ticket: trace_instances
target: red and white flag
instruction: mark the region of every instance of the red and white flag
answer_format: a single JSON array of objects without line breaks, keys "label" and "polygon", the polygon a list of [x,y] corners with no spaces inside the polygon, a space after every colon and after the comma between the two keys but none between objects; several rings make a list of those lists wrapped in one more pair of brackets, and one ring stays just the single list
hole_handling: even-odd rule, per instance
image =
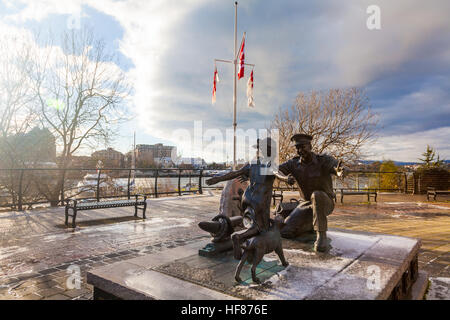
[{"label": "red and white flag", "polygon": [[212,103],[213,105],[216,101],[216,86],[217,82],[219,82],[218,72],[217,71],[217,67],[215,66],[214,74],[213,85],[212,99]]},{"label": "red and white flag", "polygon": [[252,70],[249,78],[247,84],[247,90],[248,106],[250,107],[254,107],[253,89],[253,82],[254,84],[253,75],[253,70]]},{"label": "red and white flag", "polygon": [[239,60],[239,65],[238,80],[244,77],[244,65],[245,57],[244,53],[245,39],[245,34],[244,32],[243,38],[239,52],[239,56],[238,54]]}]

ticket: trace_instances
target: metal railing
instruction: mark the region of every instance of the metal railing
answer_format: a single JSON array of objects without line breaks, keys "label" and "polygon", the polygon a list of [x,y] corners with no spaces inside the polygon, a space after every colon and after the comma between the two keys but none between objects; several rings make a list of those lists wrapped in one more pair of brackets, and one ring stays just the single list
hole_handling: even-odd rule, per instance
[{"label": "metal railing", "polygon": [[[336,190],[344,189],[350,191],[367,191],[388,192],[407,193],[408,187],[408,178],[411,173],[405,172],[399,172],[357,171],[350,171],[344,180],[333,175],[333,188]],[[296,186],[292,187],[283,182],[276,182],[274,186],[275,190],[288,190],[293,191],[298,190]]]},{"label": "metal railing", "polygon": [[33,205],[49,203],[54,206],[64,204],[65,199],[75,197],[80,200],[87,199],[94,199],[98,200],[106,198],[130,198],[133,194],[138,193],[157,198],[161,196],[191,194],[195,193],[202,194],[204,189],[220,189],[222,185],[208,186],[204,183],[205,178],[211,177],[207,170],[199,169],[183,169],[179,168],[157,169],[138,168],[134,169],[106,168],[99,169],[83,168],[68,168],[64,169],[54,168],[21,168],[19,169],[0,169],[0,207],[8,207],[12,209],[23,210],[27,205],[30,209]]},{"label": "metal railing", "polygon": [[[209,186],[205,185],[205,178],[211,177],[210,170],[171,168],[164,169],[130,168],[104,168],[100,169],[84,168],[21,168],[19,169],[0,169],[0,207],[22,210],[26,207],[30,208],[37,204],[63,205],[65,199],[75,197],[79,199],[129,198],[134,194],[138,193],[157,198],[161,196],[191,194],[195,193],[202,194],[204,189],[221,189],[225,183]],[[402,172],[384,172],[352,171],[344,180],[333,178],[333,188],[338,189],[365,191],[378,191],[401,192],[406,193],[408,189],[408,173]],[[274,186],[274,190],[287,190],[296,191],[297,187],[288,185],[277,180]]]},{"label": "metal railing", "polygon": [[363,171],[350,171],[347,177],[343,180],[337,177],[334,177],[333,182],[333,187],[336,189],[341,189],[351,191],[368,191],[387,192],[406,193],[408,189],[408,172],[392,171],[383,171],[379,172]]}]

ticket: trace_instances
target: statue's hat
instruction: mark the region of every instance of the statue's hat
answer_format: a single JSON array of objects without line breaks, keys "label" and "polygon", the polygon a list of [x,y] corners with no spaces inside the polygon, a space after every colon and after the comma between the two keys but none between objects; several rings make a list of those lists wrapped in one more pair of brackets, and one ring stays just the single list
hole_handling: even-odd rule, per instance
[{"label": "statue's hat", "polygon": [[312,136],[308,135],[309,134],[298,133],[294,135],[293,135],[290,140],[295,143],[295,145],[305,144],[306,143],[310,143],[312,139]]}]

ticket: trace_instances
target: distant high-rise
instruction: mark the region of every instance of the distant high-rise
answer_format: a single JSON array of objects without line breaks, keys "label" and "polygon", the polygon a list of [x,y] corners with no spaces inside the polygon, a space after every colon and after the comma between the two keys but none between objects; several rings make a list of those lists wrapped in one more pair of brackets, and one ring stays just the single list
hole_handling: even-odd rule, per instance
[{"label": "distant high-rise", "polygon": [[144,144],[136,144],[136,162],[155,162],[155,159],[169,158],[175,160],[177,156],[177,150],[175,146],[164,146],[163,144],[159,143],[154,145]]}]

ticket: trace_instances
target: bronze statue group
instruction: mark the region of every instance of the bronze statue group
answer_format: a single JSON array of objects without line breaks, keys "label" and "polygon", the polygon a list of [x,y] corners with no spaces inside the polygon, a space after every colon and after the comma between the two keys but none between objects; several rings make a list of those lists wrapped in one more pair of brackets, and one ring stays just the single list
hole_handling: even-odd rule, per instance
[{"label": "bronze statue group", "polygon": [[[252,277],[254,282],[260,282],[255,273],[256,267],[266,253],[273,251],[277,253],[283,265],[287,266],[288,264],[284,257],[281,245],[281,238],[296,238],[306,233],[315,231],[316,235],[314,250],[320,252],[325,252],[328,248],[327,235],[327,216],[333,212],[334,206],[334,195],[331,175],[343,176],[345,171],[340,162],[331,156],[312,153],[312,136],[300,133],[292,136],[291,140],[294,144],[298,155],[281,164],[274,171],[272,160],[276,151],[275,144],[271,138],[267,138],[261,141],[258,140],[256,160],[235,171],[230,172],[221,176],[215,176],[205,181],[209,185],[237,178],[242,181],[249,180],[249,184],[242,197],[241,204],[245,229],[235,232],[231,235],[234,257],[241,261],[237,268],[235,278],[240,281],[239,274],[245,261],[252,263]],[[274,179],[279,179],[291,185],[297,182],[301,196],[297,206],[287,213],[275,215],[274,219],[270,219],[270,206]]]}]

